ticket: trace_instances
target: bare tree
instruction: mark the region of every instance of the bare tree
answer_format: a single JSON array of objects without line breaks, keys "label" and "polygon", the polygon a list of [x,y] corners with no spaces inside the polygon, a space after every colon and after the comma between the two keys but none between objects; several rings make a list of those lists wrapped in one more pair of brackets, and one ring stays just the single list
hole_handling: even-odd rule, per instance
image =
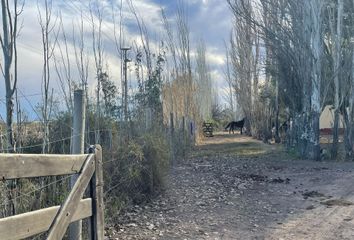
[{"label": "bare tree", "polygon": [[[100,123],[101,115],[100,102],[101,84],[101,80],[104,75],[103,66],[103,53],[102,30],[102,16],[101,9],[98,7],[95,9],[93,9],[93,5],[91,5],[90,12],[91,17],[92,33],[92,47],[94,55],[95,64],[96,70],[97,85],[96,90],[96,106],[95,129],[95,142],[100,144]],[[98,28],[96,25],[96,19],[98,22]],[[98,1],[97,4],[98,5]]]},{"label": "bare tree", "polygon": [[[165,99],[164,103],[166,111],[165,110],[166,119],[170,117],[172,113],[176,112],[174,106],[176,101],[175,100],[172,89],[173,89],[172,84],[173,86],[172,81],[176,79],[178,79],[179,73],[179,68],[177,62],[177,56],[176,49],[174,32],[170,23],[163,9],[161,7],[161,13],[162,21],[164,28],[166,36],[165,37],[165,41],[167,44],[167,48],[171,56],[172,61],[172,65],[169,70],[166,74],[166,78],[168,81],[165,85],[165,87],[163,93]],[[169,61],[167,61],[167,66],[169,63]]]},{"label": "bare tree", "polygon": [[[322,39],[323,35],[323,20],[324,0],[315,0],[311,1],[305,1],[303,11],[305,12],[304,25],[304,35],[309,34],[309,40],[308,42],[310,54],[309,63],[311,67],[309,76],[305,81],[309,83],[304,85],[310,88],[310,98],[305,98],[304,105],[304,109],[307,114],[309,124],[308,128],[304,132],[307,136],[303,135],[307,142],[309,150],[309,154],[303,155],[315,160],[320,160],[320,143],[319,120],[322,109],[321,104],[321,85],[322,67],[323,43]],[[305,88],[303,92],[308,92]]]},{"label": "bare tree", "polygon": [[[153,57],[150,40],[150,35],[148,31],[145,23],[142,17],[140,16],[131,0],[129,0],[128,3],[130,9],[135,18],[136,23],[138,28],[140,37],[140,41],[136,42],[135,40],[136,59],[135,57],[136,71],[136,76],[138,81],[139,87],[139,103],[142,107],[139,111],[139,115],[147,115],[146,112],[152,110],[151,105],[148,100],[147,89],[148,85],[154,80],[154,74]],[[143,65],[145,68],[146,76],[144,76],[144,69]],[[126,102],[124,106],[126,109]],[[125,61],[124,59],[121,60]]]},{"label": "bare tree", "polygon": [[[196,81],[194,81],[192,72],[191,46],[187,4],[182,0],[179,1],[177,1],[177,12],[175,18],[171,21],[168,20],[163,10],[162,11],[162,20],[165,32],[165,37],[168,49],[171,54],[170,62],[172,62],[169,76],[170,82],[169,92],[170,111],[174,111],[175,122],[184,117],[190,121],[196,122],[198,117],[198,108],[194,95],[196,92]],[[176,29],[176,31],[172,30]]]},{"label": "bare tree", "polygon": [[[233,75],[235,91],[238,101],[247,119],[246,123],[249,134],[258,135],[257,122],[254,109],[256,107],[258,100],[258,88],[259,42],[258,30],[252,22],[250,18],[246,18],[239,14],[235,14],[234,28],[231,37],[231,54],[230,54],[233,67]],[[254,11],[250,0],[246,0],[241,2],[230,2],[230,6],[238,11],[242,11],[253,19]]]},{"label": "bare tree", "polygon": [[[336,160],[338,149],[339,132],[338,134],[339,123],[340,107],[343,102],[340,95],[341,91],[340,76],[341,76],[340,72],[341,52],[342,33],[343,11],[344,4],[343,0],[337,0],[337,4],[333,5],[334,6],[330,11],[330,16],[329,25],[332,38],[333,42],[334,42],[333,46],[332,55],[333,61],[334,83],[334,113],[333,136],[333,144],[331,153],[331,157]],[[334,13],[337,8],[336,14]]]},{"label": "bare tree", "polygon": [[150,45],[150,36],[144,21],[142,17],[140,17],[133,4],[132,0],[129,0],[128,3],[129,7],[135,18],[139,31],[140,37],[140,41],[145,54],[145,58],[146,62],[145,61],[147,72],[148,77],[149,79],[152,75],[153,68],[152,63],[152,59]]},{"label": "bare tree", "polygon": [[[67,109],[71,114],[73,110],[73,101],[72,90],[74,83],[72,76],[71,61],[67,37],[63,23],[62,16],[60,13],[59,24],[59,29],[58,33],[61,34],[61,40],[63,41],[58,41],[57,45],[58,49],[58,54],[54,54],[54,64],[57,75],[59,82],[59,86],[63,94]],[[56,37],[59,38],[59,36]]]},{"label": "bare tree", "polygon": [[231,67],[230,56],[230,50],[227,42],[225,40],[224,42],[225,48],[226,66],[224,70],[224,76],[226,81],[228,85],[227,90],[226,88],[225,98],[228,104],[232,114],[231,118],[235,118],[235,106],[236,102],[235,101],[235,97],[233,85],[233,80],[231,71],[232,65]]},{"label": "bare tree", "polygon": [[199,114],[202,120],[206,121],[211,119],[211,111],[213,103],[212,85],[210,73],[210,69],[207,63],[205,42],[201,39],[197,47],[196,66],[196,102],[198,106],[199,110]]},{"label": "bare tree", "polygon": [[351,160],[353,160],[354,128],[354,39],[354,16],[353,12],[354,6],[354,1],[344,1],[344,15],[346,15],[345,22],[343,19],[343,28],[346,29],[343,33],[343,44],[346,48],[342,50],[344,59],[343,62],[347,63],[341,68],[345,74],[341,79],[347,80],[343,84],[344,87],[341,88],[342,92],[342,96],[345,96],[344,100],[345,104],[343,104],[342,109],[344,120],[345,128],[344,137],[344,141],[346,153],[346,157]]},{"label": "bare tree", "polygon": [[351,160],[353,160],[354,150],[353,152],[354,138],[354,43],[352,43],[351,46],[351,53],[352,51],[351,62],[352,67],[351,71],[348,84],[350,87],[346,90],[348,90],[347,94],[348,98],[348,107],[345,107],[344,111],[343,112],[344,118],[344,122],[346,127],[344,135],[344,141],[346,153],[346,157]]},{"label": "bare tree", "polygon": [[122,114],[124,103],[124,87],[125,89],[124,82],[124,75],[123,71],[124,65],[123,56],[123,52],[122,48],[125,47],[125,41],[123,27],[123,0],[120,0],[119,7],[119,25],[118,23],[119,28],[119,32],[117,32],[117,21],[114,7],[112,5],[112,16],[114,27],[113,29],[116,51],[121,61],[120,62],[120,70],[121,88],[121,92],[120,97],[121,95],[121,101],[119,113],[119,116],[122,120],[123,112]]},{"label": "bare tree", "polygon": [[180,74],[179,77],[183,80],[182,82],[185,93],[184,116],[189,116],[187,117],[193,118],[193,109],[195,107],[192,101],[193,83],[192,75],[192,71],[190,47],[190,32],[188,19],[187,8],[183,1],[178,2],[176,19],[177,29],[177,35],[179,63]]},{"label": "bare tree", "polygon": [[[249,68],[250,64],[257,64],[257,49],[253,47],[247,47],[250,42],[259,43],[258,38],[248,36],[251,28],[256,35],[261,37],[266,46],[266,79],[270,79],[272,75],[275,86],[276,100],[285,102],[293,119],[292,143],[295,144],[304,158],[319,159],[320,155],[319,136],[319,118],[323,105],[325,97],[328,79],[322,78],[324,49],[323,44],[324,29],[325,23],[324,12],[326,1],[315,0],[311,1],[294,1],[288,0],[280,1],[228,0],[229,5],[235,17],[235,31],[232,43],[233,55],[233,64],[238,70],[237,79],[251,79],[253,73],[257,77],[257,68]],[[244,108],[253,110],[256,115],[250,115],[254,120],[260,116],[253,103],[252,95],[256,95],[257,79],[253,79],[253,84],[249,81],[241,86],[246,88],[241,92],[246,96],[243,101]],[[257,14],[252,14],[252,9],[256,9]],[[276,103],[276,113],[280,104]],[[256,128],[258,124],[251,123]],[[252,54],[255,58],[251,62]]]},{"label": "bare tree", "polygon": [[19,33],[18,23],[18,19],[23,10],[24,1],[20,7],[17,0],[12,0],[12,5],[11,7],[8,0],[1,0],[1,12],[2,16],[3,32],[0,36],[0,41],[3,53],[4,60],[4,64],[1,68],[3,76],[4,76],[6,93],[6,133],[7,139],[6,141],[7,145],[4,149],[10,149],[7,151],[14,151],[13,123],[14,101],[13,97],[16,91],[17,85],[17,70],[18,66],[17,61],[17,37]]},{"label": "bare tree", "polygon": [[139,41],[136,41],[134,47],[136,52],[135,65],[135,71],[139,86],[138,101],[140,106],[139,115],[144,115],[147,122],[153,119],[154,123],[157,124],[162,122],[162,105],[160,100],[160,96],[162,91],[163,73],[165,65],[165,56],[166,48],[162,40],[156,50],[151,47],[150,36],[147,27],[143,19],[136,10],[132,1],[129,1],[129,7],[134,16],[139,30],[140,36]]},{"label": "bare tree", "polygon": [[[76,67],[79,77],[80,80],[79,87],[85,91],[86,105],[86,111],[88,114],[90,106],[90,105],[88,89],[88,73],[89,59],[85,43],[84,34],[84,24],[83,15],[81,12],[81,16],[79,24],[77,25],[78,33],[75,31],[75,27],[73,27],[73,40],[72,38],[74,49]],[[86,117],[85,129],[86,127],[86,136],[85,136],[88,142],[91,142],[90,135],[91,130],[90,123],[90,119]],[[78,34],[78,38],[76,37]]]},{"label": "bare tree", "polygon": [[175,36],[171,25],[167,18],[167,17],[163,9],[161,9],[161,13],[162,19],[163,24],[166,35],[166,40],[168,48],[169,51],[172,56],[173,67],[172,74],[172,78],[175,79],[178,77],[179,72],[179,68],[177,62],[177,53],[175,41]]},{"label": "bare tree", "polygon": [[[54,32],[56,24],[57,19],[54,19],[54,23],[52,20],[52,0],[44,0],[44,13],[41,12],[41,8],[38,2],[38,6],[39,24],[40,24],[42,37],[43,59],[43,66],[42,89],[42,98],[43,103],[42,110],[43,125],[44,131],[42,151],[44,153],[49,153],[50,146],[49,145],[49,125],[52,106],[53,101],[53,89],[50,93],[51,67],[50,62],[54,55],[54,51],[57,40],[57,34]],[[54,34],[55,38],[52,38]]]}]

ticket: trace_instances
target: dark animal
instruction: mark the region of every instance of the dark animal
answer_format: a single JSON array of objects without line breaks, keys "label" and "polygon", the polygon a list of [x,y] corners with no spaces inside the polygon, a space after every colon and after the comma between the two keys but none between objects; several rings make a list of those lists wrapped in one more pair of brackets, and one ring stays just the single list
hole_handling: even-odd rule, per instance
[{"label": "dark animal", "polygon": [[242,130],[244,126],[245,118],[240,121],[233,121],[228,124],[225,128],[225,130],[226,132],[228,128],[229,130],[229,134],[231,134],[231,130],[234,135],[234,131],[236,128],[240,128],[240,132],[242,136]]}]

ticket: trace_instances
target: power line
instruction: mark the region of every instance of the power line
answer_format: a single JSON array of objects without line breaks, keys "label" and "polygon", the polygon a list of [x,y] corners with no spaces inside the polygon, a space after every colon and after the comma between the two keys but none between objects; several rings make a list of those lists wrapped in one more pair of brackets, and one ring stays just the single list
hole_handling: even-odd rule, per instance
[{"label": "power line", "polygon": [[30,51],[39,55],[41,56],[44,54],[40,51],[42,50],[37,49],[34,47],[28,44],[19,42],[18,44],[29,51]]},{"label": "power line", "polygon": [[[97,27],[95,22],[93,21],[92,20],[90,15],[89,17],[86,13],[86,12],[81,11],[81,9],[75,4],[73,0],[64,0],[63,3],[68,6],[73,13],[78,14],[76,13],[82,14],[86,21],[87,22],[91,25],[94,24],[94,27]],[[108,39],[114,43],[115,45],[116,41],[115,39],[114,39],[109,35],[101,29],[103,35],[105,35],[107,39]],[[102,21],[102,24],[108,29],[112,32],[116,31],[110,27]],[[86,10],[90,11],[89,7],[82,3],[82,4],[86,9]],[[73,7],[74,8],[70,8],[69,4]]]},{"label": "power line", "polygon": [[30,106],[35,114],[36,114],[39,120],[41,119],[41,118],[36,110],[33,106],[31,102],[29,100],[18,87],[18,90],[22,96],[23,96]]},{"label": "power line", "polygon": [[[36,96],[40,96],[43,94],[39,93],[34,93],[36,94],[22,95],[17,98],[33,97]],[[4,103],[5,103],[6,99],[2,98],[0,98],[0,101]],[[17,88],[18,90],[20,89],[18,88]]]}]

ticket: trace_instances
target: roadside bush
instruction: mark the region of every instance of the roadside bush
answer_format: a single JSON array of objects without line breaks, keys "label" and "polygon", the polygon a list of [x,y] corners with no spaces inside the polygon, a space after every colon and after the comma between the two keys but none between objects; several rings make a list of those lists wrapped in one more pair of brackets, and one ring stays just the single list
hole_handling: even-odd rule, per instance
[{"label": "roadside bush", "polygon": [[139,204],[148,200],[165,189],[166,183],[166,178],[169,168],[169,147],[162,132],[160,133],[153,132],[130,140],[126,145],[119,148],[112,160],[105,164],[105,190],[107,218],[111,219],[125,207],[130,204]]},{"label": "roadside bush", "polygon": [[156,134],[152,135],[147,134],[142,137],[143,143],[143,149],[146,167],[143,172],[146,179],[142,180],[149,180],[147,191],[147,193],[152,194],[157,193],[164,189],[166,185],[166,176],[168,172],[169,166],[169,147],[164,137]]}]

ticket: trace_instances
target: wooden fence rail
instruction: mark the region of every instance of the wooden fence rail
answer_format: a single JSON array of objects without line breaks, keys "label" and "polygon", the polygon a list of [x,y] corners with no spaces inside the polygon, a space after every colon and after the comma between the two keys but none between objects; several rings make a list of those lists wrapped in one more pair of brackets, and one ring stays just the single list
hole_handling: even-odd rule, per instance
[{"label": "wooden fence rail", "polygon": [[[62,239],[70,223],[86,218],[90,217],[90,239],[95,240],[103,240],[104,236],[104,218],[103,189],[102,160],[102,150],[100,145],[96,145],[93,154],[69,155],[44,155],[22,154],[0,154],[0,177],[4,180],[23,178],[77,174],[78,178],[65,201],[61,206],[56,206],[0,219],[0,240],[15,240],[30,237],[48,231],[48,240],[57,240]],[[89,186],[90,192],[90,198],[82,199],[85,191]]]}]

